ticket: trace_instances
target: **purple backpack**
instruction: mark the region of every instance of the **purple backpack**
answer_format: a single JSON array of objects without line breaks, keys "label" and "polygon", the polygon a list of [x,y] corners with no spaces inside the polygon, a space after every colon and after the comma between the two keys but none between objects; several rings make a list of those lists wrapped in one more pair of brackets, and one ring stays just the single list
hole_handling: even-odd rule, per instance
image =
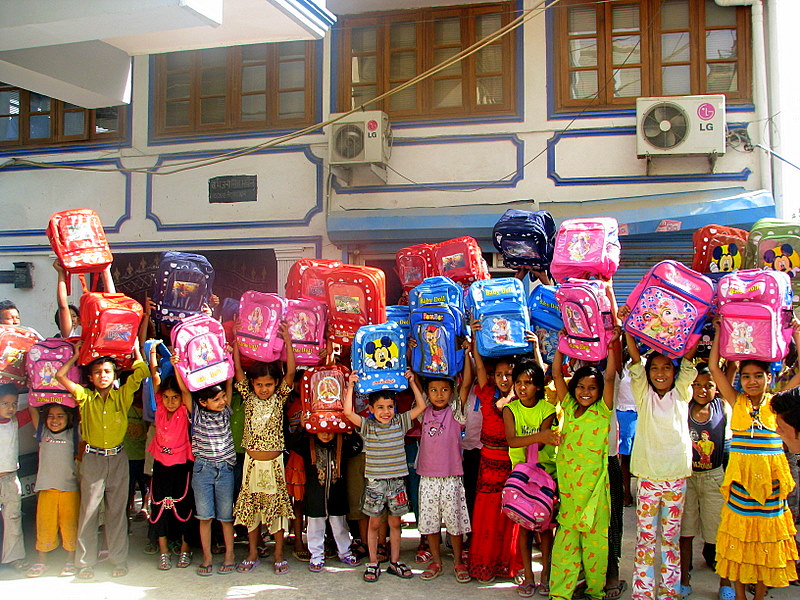
[{"label": "purple backpack", "polygon": [[221,323],[210,317],[201,314],[184,318],[171,330],[171,340],[173,347],[179,358],[174,368],[179,371],[189,391],[197,391],[226,381],[234,376],[234,367],[232,357],[225,350],[225,333]]},{"label": "purple backpack", "polygon": [[[70,407],[78,406],[71,394],[56,380],[55,375],[62,365],[70,359],[74,352],[74,347],[71,342],[61,338],[49,338],[33,345],[27,354],[25,361],[29,388],[28,399],[30,406],[39,407],[49,403],[57,403]],[[81,374],[78,365],[74,364],[67,374],[72,381],[77,382],[81,381]]]},{"label": "purple backpack", "polygon": [[503,487],[501,499],[501,512],[514,522],[531,531],[543,531],[554,527],[555,513],[555,502],[557,486],[554,480],[538,462],[538,445],[534,444],[528,447],[528,453],[526,462],[520,463],[515,466]]},{"label": "purple backpack", "polygon": [[[322,350],[326,348],[325,334],[327,327],[327,306],[322,302],[311,299],[288,299],[284,316],[292,342],[297,365],[314,366],[319,365],[321,361],[320,355]],[[286,346],[284,342],[281,360],[286,362]]]},{"label": "purple backpack", "polygon": [[284,339],[278,335],[278,328],[286,310],[287,304],[286,300],[277,294],[248,291],[242,295],[239,308],[239,327],[236,332],[236,337],[239,348],[242,355],[258,361],[269,362],[279,360],[284,349]]}]

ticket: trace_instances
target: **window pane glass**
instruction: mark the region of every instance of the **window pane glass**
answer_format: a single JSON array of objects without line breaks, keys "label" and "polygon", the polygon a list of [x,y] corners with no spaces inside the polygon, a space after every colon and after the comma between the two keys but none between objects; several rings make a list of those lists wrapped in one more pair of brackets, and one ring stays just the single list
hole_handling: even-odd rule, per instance
[{"label": "window pane glass", "polygon": [[283,42],[278,45],[278,53],[281,58],[304,58],[306,50],[306,42],[302,41],[292,41],[290,42]]},{"label": "window pane glass", "polygon": [[99,134],[119,131],[118,119],[119,119],[118,107],[108,107],[106,108],[100,108],[95,110],[95,133]]},{"label": "window pane glass", "polygon": [[736,30],[715,30],[706,32],[706,58],[710,60],[723,59],[735,59],[737,55],[736,40]]},{"label": "window pane glass", "polygon": [[301,61],[293,61],[289,62],[281,63],[279,69],[279,89],[296,88],[303,88],[305,85],[305,64]]},{"label": "window pane glass", "polygon": [[30,131],[29,135],[31,139],[38,139],[50,137],[50,114],[45,115],[31,115],[30,120]]},{"label": "window pane glass", "polygon": [[295,118],[301,118],[305,117],[305,93],[301,91],[295,92],[283,92],[279,94],[278,111],[278,117],[284,119]]},{"label": "window pane glass", "polygon": [[183,98],[187,98],[190,94],[190,73],[178,72],[167,75],[166,90],[166,99]]},{"label": "window pane glass", "polygon": [[625,5],[616,5],[612,7],[612,29],[614,33],[618,33],[636,31],[640,30],[639,7],[637,4],[629,4]]},{"label": "window pane glass", "polygon": [[208,98],[201,100],[201,111],[200,118],[202,124],[224,123],[225,119],[225,98]]},{"label": "window pane glass", "polygon": [[596,15],[594,7],[589,6],[587,7],[573,7],[569,9],[568,24],[568,30],[571,35],[584,35],[596,33]]},{"label": "window pane glass", "polygon": [[490,45],[479,50],[476,54],[476,70],[477,74],[494,73],[502,72],[503,67],[502,60],[502,46],[498,45]]},{"label": "window pane glass", "polygon": [[678,66],[667,66],[662,68],[662,91],[664,95],[685,95],[691,93],[691,67],[688,65],[680,65]]},{"label": "window pane glass", "polygon": [[50,98],[30,91],[29,98],[30,112],[45,112],[50,110]]},{"label": "window pane glass", "polygon": [[[441,64],[444,61],[460,52],[460,48],[444,48],[442,49],[438,49],[434,51],[434,61],[435,65]],[[462,67],[463,61],[461,61],[453,64],[437,73],[437,75],[452,75],[461,76],[462,72]],[[480,66],[481,60],[479,55],[478,62]]]},{"label": "window pane glass", "polygon": [[435,23],[434,44],[438,46],[447,45],[460,44],[461,37],[460,30],[460,19],[457,18],[437,19]]},{"label": "window pane glass", "polygon": [[266,90],[266,67],[262,65],[253,66],[243,67],[242,72],[242,91],[246,93],[248,92],[261,91]]},{"label": "window pane glass", "polygon": [[210,69],[202,72],[201,85],[201,95],[210,95],[225,94],[226,88],[226,73],[225,69]]},{"label": "window pane glass", "polygon": [[580,71],[570,73],[570,97],[573,99],[587,99],[592,98],[596,95],[598,90],[597,75],[596,71]]},{"label": "window pane glass", "polygon": [[581,39],[572,39],[569,43],[569,56],[570,66],[577,67],[597,66],[597,40],[594,38],[583,38]]},{"label": "window pane glass", "polygon": [[499,76],[495,77],[482,77],[477,80],[476,95],[478,105],[485,105],[500,104],[504,102],[503,87],[503,78]]},{"label": "window pane glass", "polygon": [[435,108],[453,107],[462,105],[462,82],[458,79],[453,79],[449,80],[438,80],[434,82],[434,95],[433,102]]},{"label": "window pane glass", "polygon": [[502,16],[499,14],[487,14],[485,15],[480,15],[476,17],[476,25],[477,37],[479,40],[484,38],[498,30],[502,27]]},{"label": "window pane glass", "polygon": [[641,45],[639,44],[640,36],[636,35],[630,35],[628,36],[616,36],[612,38],[612,62],[614,65],[629,64],[635,64],[640,63],[640,53]]},{"label": "window pane glass", "polygon": [[352,80],[354,83],[367,82],[372,82],[376,81],[376,56],[365,56],[363,57],[353,57],[351,69],[352,71]]},{"label": "window pane glass", "polygon": [[720,26],[736,26],[736,7],[723,7],[719,6],[712,0],[706,0],[705,4],[706,24],[707,27]]},{"label": "window pane glass", "polygon": [[81,135],[84,133],[84,127],[85,115],[84,111],[76,111],[72,112],[64,112],[64,135],[68,136]]},{"label": "window pane glass", "polygon": [[166,127],[181,126],[186,126],[189,122],[189,103],[184,101],[179,102],[173,102],[167,103],[166,110]]},{"label": "window pane glass", "polygon": [[707,93],[713,93],[732,92],[738,90],[738,86],[737,67],[736,63],[715,63],[707,65]]},{"label": "window pane glass", "polygon": [[661,58],[663,63],[674,62],[690,62],[690,40],[688,32],[686,33],[678,33],[662,34],[662,56]]},{"label": "window pane glass", "polygon": [[166,66],[168,70],[189,69],[191,57],[191,52],[176,52],[174,53],[170,53],[166,55]]},{"label": "window pane glass", "polygon": [[400,52],[392,54],[390,60],[390,72],[389,77],[392,79],[408,79],[412,77],[416,74],[416,52]]},{"label": "window pane glass", "polygon": [[641,70],[638,68],[626,68],[616,70],[614,74],[614,97],[634,97],[641,96]]},{"label": "window pane glass", "polygon": [[19,136],[19,128],[18,117],[14,116],[9,116],[0,118],[0,140],[7,141],[18,140]]},{"label": "window pane glass", "polygon": [[11,90],[7,91],[0,91],[0,115],[15,115],[19,114],[19,90]]},{"label": "window pane glass", "polygon": [[395,23],[391,25],[390,34],[390,48],[413,48],[416,44],[416,25],[413,23]]},{"label": "window pane glass", "polygon": [[226,48],[213,48],[209,49],[201,50],[201,65],[204,67],[221,67],[226,66],[228,49]]},{"label": "window pane glass", "polygon": [[243,121],[266,120],[266,94],[256,94],[252,95],[242,96],[241,101],[241,118]]},{"label": "window pane glass", "polygon": [[242,58],[243,62],[264,62],[266,59],[266,44],[253,44],[251,45],[246,45],[241,47]]},{"label": "window pane glass", "polygon": [[[377,96],[376,87],[374,86],[353,86],[351,94],[352,100],[352,104],[351,108],[355,108],[376,97]],[[371,109],[375,107],[367,107]]]},{"label": "window pane glass", "polygon": [[390,96],[390,110],[413,110],[417,108],[416,93],[416,86],[412,86]]},{"label": "window pane glass", "polygon": [[689,27],[689,4],[688,0],[665,0],[661,6],[661,29],[684,29]]},{"label": "window pane glass", "polygon": [[357,52],[374,52],[376,49],[376,27],[359,27],[352,30],[351,37],[352,51]]}]

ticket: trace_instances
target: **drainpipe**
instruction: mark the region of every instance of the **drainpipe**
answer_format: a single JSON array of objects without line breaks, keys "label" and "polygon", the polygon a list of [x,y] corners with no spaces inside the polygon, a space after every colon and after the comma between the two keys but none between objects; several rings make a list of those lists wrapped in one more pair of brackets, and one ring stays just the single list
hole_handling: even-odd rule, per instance
[{"label": "drainpipe", "polygon": [[[748,131],[754,144],[761,144],[772,149],[771,138],[771,124],[766,121],[770,117],[767,69],[767,49],[764,34],[764,15],[763,0],[714,0],[717,5],[725,7],[744,6],[751,6],[753,69],[752,83],[754,92],[755,114],[755,127]],[[760,187],[773,193],[776,205],[776,214],[777,218],[783,218],[783,200],[781,196],[775,194],[772,177],[772,161],[768,152],[761,150],[759,155]]]}]

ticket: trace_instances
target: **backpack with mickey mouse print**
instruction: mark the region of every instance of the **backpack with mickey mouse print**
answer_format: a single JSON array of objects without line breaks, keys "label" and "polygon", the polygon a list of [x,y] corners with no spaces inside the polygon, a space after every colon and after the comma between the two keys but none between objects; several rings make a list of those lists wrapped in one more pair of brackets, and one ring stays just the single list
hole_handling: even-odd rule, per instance
[{"label": "backpack with mickey mouse print", "polygon": [[364,394],[382,390],[402,391],[408,387],[408,381],[405,375],[407,369],[406,354],[406,336],[402,328],[398,323],[390,321],[386,323],[363,326],[356,332],[352,349],[352,358],[353,370],[359,374],[359,380],[355,387],[357,391]]}]

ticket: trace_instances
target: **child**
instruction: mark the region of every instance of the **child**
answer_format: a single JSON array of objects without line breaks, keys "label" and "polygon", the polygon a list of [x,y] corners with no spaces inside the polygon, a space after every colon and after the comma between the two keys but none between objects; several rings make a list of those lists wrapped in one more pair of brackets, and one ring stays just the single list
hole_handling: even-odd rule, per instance
[{"label": "child", "polygon": [[329,432],[307,433],[299,428],[292,448],[304,463],[305,481],[304,507],[308,520],[307,532],[310,555],[309,570],[313,572],[323,571],[325,559],[325,541],[326,523],[329,523],[336,544],[339,561],[349,567],[355,567],[361,564],[360,560],[351,553],[350,546],[351,542],[345,517],[348,511],[348,503],[345,473],[348,459],[360,453],[362,449],[361,439],[355,434],[348,435]]},{"label": "child", "polygon": [[454,393],[454,382],[448,379],[436,378],[426,380],[426,391],[430,404],[421,415],[422,431],[417,469],[420,476],[419,493],[420,502],[419,533],[427,536],[432,559],[420,577],[424,580],[431,580],[439,576],[443,570],[441,555],[441,524],[443,519],[452,542],[455,578],[460,583],[468,583],[471,579],[462,555],[463,536],[471,531],[471,527],[462,478],[463,470],[461,455],[461,434],[466,422],[464,407],[471,384],[471,360],[466,356],[464,366],[464,379],[460,388],[460,397],[451,406],[451,399]]},{"label": "child", "polygon": [[556,459],[560,504],[558,516],[558,528],[554,542],[550,580],[550,598],[562,600],[571,600],[581,567],[585,575],[588,595],[593,598],[605,598],[606,568],[608,563],[609,545],[608,539],[611,510],[607,462],[609,433],[613,412],[614,391],[617,372],[617,352],[612,349],[607,362],[605,376],[594,366],[585,366],[578,369],[567,385],[562,373],[563,355],[559,350],[555,353],[552,372],[556,390],[556,398],[562,405],[561,442]]},{"label": "child", "polygon": [[[742,393],[737,393],[719,366],[719,320],[715,320],[716,334],[709,359],[709,368],[723,399],[734,407],[731,422],[733,433],[729,460],[721,490],[724,500],[717,538],[717,573],[733,582],[736,600],[746,600],[745,584],[755,584],[754,600],[763,600],[768,586],[784,587],[797,578],[795,562],[799,557],[793,537],[795,530],[791,514],[786,505],[786,499],[794,484],[777,430],[776,416],[770,404],[771,395],[766,392],[771,380],[769,363],[755,360],[740,361],[739,370]],[[795,387],[799,382],[797,376],[787,383],[787,388]]]},{"label": "child", "polygon": [[[629,370],[631,377],[631,387],[638,411],[637,432],[631,457],[631,473],[639,478],[637,497],[637,543],[635,551],[632,600],[652,599],[655,594],[654,558],[657,536],[656,532],[659,516],[661,523],[661,574],[658,590],[658,597],[679,600],[680,570],[679,535],[687,477],[691,476],[691,442],[686,424],[688,417],[688,403],[691,397],[691,385],[697,373],[691,360],[697,347],[691,348],[682,359],[678,374],[671,359],[656,352],[650,354],[643,368],[636,340],[626,332],[626,341],[631,360]],[[622,321],[630,312],[630,308],[624,304],[617,313]]]},{"label": "child", "polygon": [[128,537],[127,518],[129,474],[127,456],[122,445],[127,429],[127,413],[133,402],[134,393],[149,374],[148,366],[142,359],[137,340],[133,347],[135,358],[132,373],[118,390],[113,387],[118,374],[116,363],[108,357],[98,358],[87,365],[90,387],[85,387],[69,379],[68,372],[77,360],[82,341],[77,341],[73,355],[56,373],[57,380],[75,399],[80,409],[82,438],[87,442],[80,472],[81,506],[78,527],[78,549],[79,579],[90,579],[94,578],[94,566],[98,560],[97,543],[98,520],[101,504],[105,503],[105,532],[110,561],[114,565],[111,577],[121,577],[127,574]]},{"label": "child", "polygon": [[39,442],[39,464],[35,488],[38,493],[36,515],[36,547],[40,561],[27,570],[27,577],[40,577],[47,568],[47,554],[57,548],[59,531],[63,548],[67,553],[67,559],[59,576],[73,576],[76,571],[74,560],[80,505],[76,464],[76,428],[74,410],[52,402],[40,408],[40,421],[43,425],[38,432]]},{"label": "child", "polygon": [[0,506],[3,518],[3,547],[0,562],[12,565],[17,571],[26,567],[24,541],[22,532],[21,491],[20,483],[17,475],[19,447],[18,426],[16,416],[19,392],[14,384],[0,384]]},{"label": "child", "polygon": [[[680,546],[681,564],[681,595],[684,599],[691,593],[690,576],[693,554],[693,540],[696,535],[702,535],[705,543],[703,552],[713,567],[715,560],[717,531],[719,526],[723,500],[720,490],[724,477],[723,459],[727,422],[727,416],[724,403],[717,395],[717,389],[706,364],[701,363],[696,366],[698,374],[692,385],[692,399],[689,405],[689,418],[688,423],[692,444],[692,476],[688,479],[681,528]],[[733,600],[735,595],[728,579],[720,578],[719,600]]]},{"label": "child", "polygon": [[236,373],[236,388],[243,397],[245,416],[242,446],[246,450],[242,486],[234,510],[237,525],[244,525],[248,528],[249,550],[247,557],[236,567],[239,573],[251,572],[260,562],[258,555],[258,544],[261,539],[260,530],[262,523],[275,538],[274,561],[274,572],[279,575],[287,572],[289,567],[283,553],[284,532],[293,513],[286,486],[283,460],[284,442],[283,419],[284,407],[292,391],[295,373],[295,360],[291,337],[285,322],[279,326],[279,334],[284,339],[287,357],[285,374],[281,375],[280,363],[256,363],[249,371],[248,378],[241,366],[238,346],[234,346],[233,350]]},{"label": "child", "polygon": [[[544,399],[545,388],[544,373],[540,364],[531,360],[524,360],[515,366],[512,374],[515,398],[503,407],[503,419],[512,467],[527,460],[528,445],[539,444],[540,454],[543,444],[558,445],[562,438],[551,428],[555,420],[555,407]],[[519,531],[518,546],[524,572],[524,579],[520,582],[517,590],[520,597],[532,597],[536,589],[532,567],[530,547],[530,530],[521,527]],[[552,530],[540,532],[542,559],[542,567],[540,593],[544,596],[549,596],[550,555],[553,539]]]},{"label": "child", "polygon": [[362,512],[369,516],[368,547],[370,560],[363,576],[364,581],[376,582],[380,574],[380,566],[377,559],[378,545],[378,534],[381,523],[381,514],[388,505],[388,523],[390,530],[390,565],[386,571],[403,579],[413,577],[412,572],[405,563],[399,561],[401,533],[401,516],[409,511],[405,485],[403,479],[408,473],[404,444],[404,435],[411,427],[413,422],[425,409],[425,403],[414,374],[409,370],[405,374],[409,381],[415,397],[415,403],[409,411],[395,415],[395,394],[390,391],[373,392],[369,396],[369,411],[372,418],[363,418],[353,411],[354,387],[359,375],[351,373],[344,399],[344,413],[346,418],[358,428],[363,439],[366,457],[365,476],[367,480],[362,503]]}]

